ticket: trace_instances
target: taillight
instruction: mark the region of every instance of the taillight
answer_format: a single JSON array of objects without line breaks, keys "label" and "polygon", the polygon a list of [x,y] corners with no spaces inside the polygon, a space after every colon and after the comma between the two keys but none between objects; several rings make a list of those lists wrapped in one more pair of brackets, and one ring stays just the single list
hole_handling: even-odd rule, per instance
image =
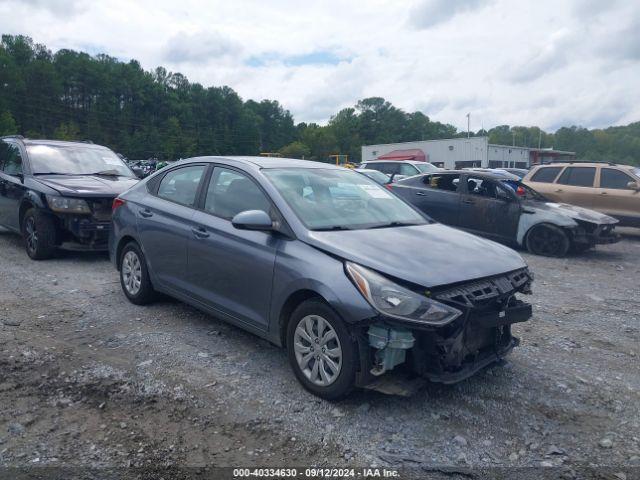
[{"label": "taillight", "polygon": [[517,191],[516,189],[516,194],[519,196],[524,196],[526,195],[526,191],[522,186],[518,186]]},{"label": "taillight", "polygon": [[112,213],[115,212],[116,209],[122,206],[126,203],[123,199],[117,197],[113,200],[112,207]]},{"label": "taillight", "polygon": [[388,190],[392,190],[392,184],[390,183],[388,183],[384,185]]}]

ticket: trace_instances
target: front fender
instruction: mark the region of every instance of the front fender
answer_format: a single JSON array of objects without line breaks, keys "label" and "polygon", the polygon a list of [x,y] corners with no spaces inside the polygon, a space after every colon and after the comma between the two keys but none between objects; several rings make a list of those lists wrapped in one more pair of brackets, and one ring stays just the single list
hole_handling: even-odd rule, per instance
[{"label": "front fender", "polygon": [[523,246],[526,235],[534,226],[543,223],[547,223],[555,225],[559,227],[568,228],[574,228],[578,226],[577,222],[573,219],[565,215],[560,214],[551,210],[540,209],[536,208],[525,207],[520,217],[518,227],[516,240],[519,246]]}]

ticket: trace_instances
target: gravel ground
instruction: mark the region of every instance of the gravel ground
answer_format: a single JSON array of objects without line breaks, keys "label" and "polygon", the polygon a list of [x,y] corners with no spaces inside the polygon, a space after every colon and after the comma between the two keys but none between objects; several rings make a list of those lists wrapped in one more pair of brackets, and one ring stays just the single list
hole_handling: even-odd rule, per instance
[{"label": "gravel ground", "polygon": [[62,253],[52,261],[34,262],[26,257],[19,237],[3,232],[0,237],[0,466],[66,465],[89,466],[199,465],[228,466],[350,465],[404,467],[431,471],[443,464],[466,476],[471,468],[553,466],[567,478],[578,477],[586,466],[608,465],[612,476],[598,478],[634,478],[640,471],[640,350],[640,231],[626,230],[623,242],[563,260],[524,255],[535,275],[533,320],[513,328],[522,341],[503,366],[495,366],[456,386],[426,384],[408,398],[361,390],[337,405],[313,397],[297,385],[283,350],[181,303],[167,299],[145,308],[128,304],[120,289],[117,274],[104,254]]}]

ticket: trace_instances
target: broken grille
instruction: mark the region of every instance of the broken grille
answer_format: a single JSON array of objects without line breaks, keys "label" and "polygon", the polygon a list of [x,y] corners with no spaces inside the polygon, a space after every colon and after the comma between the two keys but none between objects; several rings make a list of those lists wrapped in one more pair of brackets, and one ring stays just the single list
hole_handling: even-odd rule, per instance
[{"label": "broken grille", "polygon": [[436,298],[440,300],[453,302],[471,307],[475,307],[486,303],[492,300],[511,294],[520,289],[531,279],[529,272],[525,269],[507,275],[491,278],[470,283],[449,289],[437,294]]}]

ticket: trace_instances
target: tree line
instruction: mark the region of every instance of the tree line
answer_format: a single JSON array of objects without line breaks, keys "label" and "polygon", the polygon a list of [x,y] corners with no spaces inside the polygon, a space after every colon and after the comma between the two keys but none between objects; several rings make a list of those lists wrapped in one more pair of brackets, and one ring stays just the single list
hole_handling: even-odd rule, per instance
[{"label": "tree line", "polygon": [[[95,55],[63,49],[54,53],[26,36],[3,35],[0,45],[0,135],[19,134],[33,138],[49,138],[69,140],[88,140],[107,146],[131,159],[155,158],[174,159],[200,155],[254,155],[265,152],[328,162],[330,155],[343,154],[358,162],[362,145],[467,136],[452,125],[434,121],[422,112],[407,113],[380,97],[366,98],[332,116],[327,125],[295,123],[292,115],[275,100],[245,101],[230,87],[207,87],[191,82],[183,75],[160,67],[146,72],[137,61],[123,62],[107,55]],[[553,133],[541,131],[538,127],[501,126],[470,133],[474,135],[488,135],[491,143],[558,149],[576,151],[579,157],[592,160],[605,160],[634,164],[640,163],[640,121],[626,126],[590,130],[574,126],[561,128]]]}]

